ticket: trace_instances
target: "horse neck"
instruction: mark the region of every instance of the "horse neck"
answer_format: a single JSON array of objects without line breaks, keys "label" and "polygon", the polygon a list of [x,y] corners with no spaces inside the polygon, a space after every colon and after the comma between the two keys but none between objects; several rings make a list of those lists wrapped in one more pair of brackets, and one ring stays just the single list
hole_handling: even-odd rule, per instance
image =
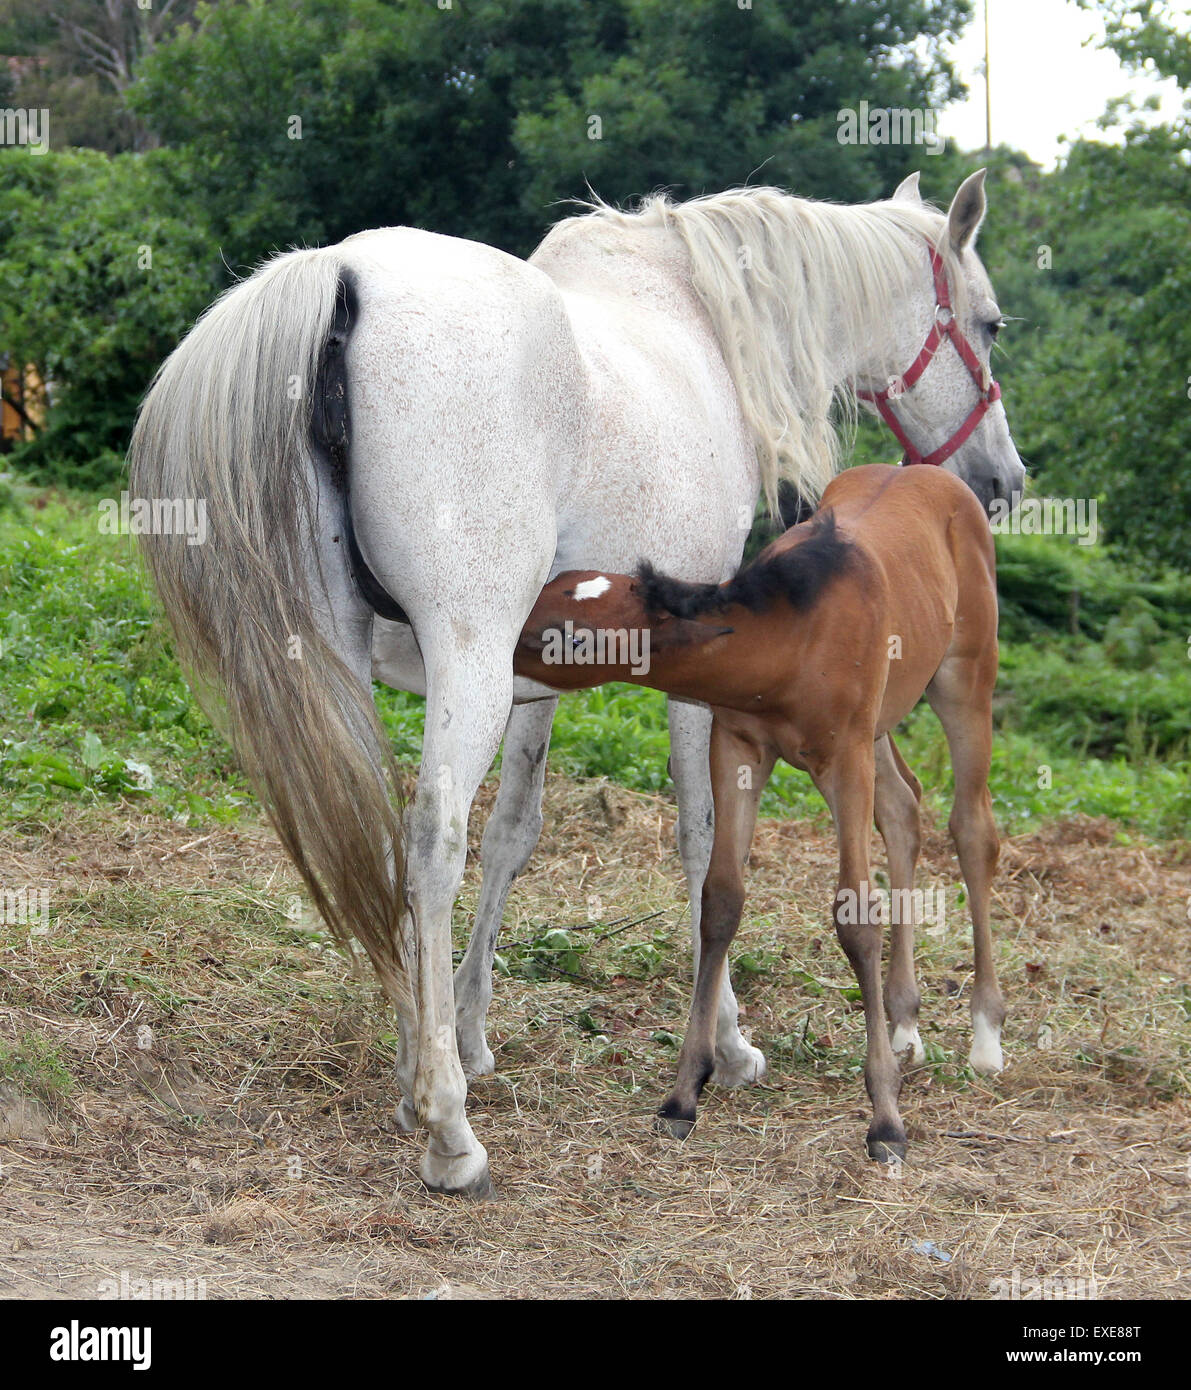
[{"label": "horse neck", "polygon": [[783,661],[801,642],[802,616],[780,600],[763,613],[756,613],[736,603],[706,616],[707,624],[731,629],[707,648],[699,644],[650,647],[648,674],[628,673],[614,677],[662,691],[670,695],[745,711],[755,707],[759,692],[774,685],[773,660]]},{"label": "horse neck", "polygon": [[874,360],[885,361],[893,350],[892,322],[910,310],[913,278],[925,261],[925,237],[920,229],[909,228],[888,205],[833,206],[782,195],[757,205],[752,219],[760,272],[745,278],[757,320],[780,333],[779,347],[792,374],[800,374],[834,392],[845,387]]},{"label": "horse neck", "polygon": [[896,324],[905,321],[918,262],[925,264],[925,230],[938,215],[891,204],[842,207],[816,203],[764,189],[683,203],[660,214],[687,247],[690,278],[709,312],[748,425],[755,436],[767,491],[775,492],[778,473],[795,478],[804,492],[817,497],[838,467],[840,457],[831,407],[861,371],[897,371]]}]

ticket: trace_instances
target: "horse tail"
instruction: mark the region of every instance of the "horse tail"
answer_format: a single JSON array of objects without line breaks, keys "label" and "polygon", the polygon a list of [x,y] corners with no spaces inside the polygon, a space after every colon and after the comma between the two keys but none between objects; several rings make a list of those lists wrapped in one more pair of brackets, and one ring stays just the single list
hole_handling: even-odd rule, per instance
[{"label": "horse tail", "polygon": [[396,771],[369,692],[325,638],[327,599],[317,555],[319,484],[330,469],[346,505],[346,448],[319,451],[329,407],[336,407],[346,442],[346,402],[324,400],[323,362],[341,349],[354,300],[353,281],[337,249],[293,251],[270,262],[215,301],[160,369],[141,407],[130,446],[130,491],[135,499],[183,499],[206,511],[206,543],[193,544],[181,535],[141,535],[143,555],[174,631],[179,658],[203,706],[227,735],[323,918],[340,941],[359,940],[393,1003],[409,1003],[409,987],[400,934],[404,858],[400,818],[392,797]]},{"label": "horse tail", "polygon": [[827,582],[845,569],[850,557],[850,543],[838,530],[833,512],[825,509],[804,525],[805,538],[780,550],[769,549],[724,584],[694,583],[665,576],[644,561],[639,564],[636,576],[647,613],[666,613],[689,620],[711,613],[721,613],[735,604],[759,613],[781,599],[800,612],[812,607]]}]

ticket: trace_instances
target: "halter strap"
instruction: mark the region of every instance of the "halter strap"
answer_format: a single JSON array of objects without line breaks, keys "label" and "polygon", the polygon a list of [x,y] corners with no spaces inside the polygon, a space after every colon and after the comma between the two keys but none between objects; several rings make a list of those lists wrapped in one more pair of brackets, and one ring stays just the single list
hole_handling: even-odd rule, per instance
[{"label": "halter strap", "polygon": [[[999,385],[983,365],[957,324],[951,300],[944,261],[933,244],[927,242],[936,299],[935,320],[919,353],[907,370],[878,392],[856,388],[856,397],[873,403],[906,452],[902,464],[940,465],[963,445],[1001,394]],[[927,455],[922,455],[909,438],[890,404],[915,385],[930,363],[945,337],[950,339],[978,390],[977,403],[956,431],[940,446]]]}]

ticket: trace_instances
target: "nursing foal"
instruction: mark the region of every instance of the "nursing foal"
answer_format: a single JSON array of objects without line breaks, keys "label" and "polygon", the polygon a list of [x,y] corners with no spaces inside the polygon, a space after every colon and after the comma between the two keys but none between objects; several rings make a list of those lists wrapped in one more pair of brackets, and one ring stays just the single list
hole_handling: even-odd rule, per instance
[{"label": "nursing foal", "polygon": [[[866,1141],[870,1157],[887,1162],[905,1156],[905,1132],[897,1107],[901,1073],[893,1046],[920,1057],[910,895],[919,844],[917,784],[886,735],[925,694],[945,729],[953,763],[955,796],[950,825],[967,889],[975,942],[971,1066],[985,1073],[1001,1070],[1000,1032],[1005,1010],[993,966],[989,920],[990,885],[1000,851],[987,784],[991,746],[991,700],[997,672],[997,608],[994,549],[986,515],[969,487],[943,469],[872,466],[850,469],[830,482],[814,519],[790,529],[733,579],[719,586],[675,581],[642,564],[637,577],[570,571],[544,588],[523,629],[515,671],[562,691],[622,679],[711,704],[714,715],[710,752],[715,812],[714,849],[702,896],[701,943],[693,1002],[674,1089],[659,1113],[658,1127],[683,1138],[694,1125],[698,1095],[713,1070],[717,1000],[728,949],[738,927],[744,902],[743,878],[761,794],[778,757],[808,772],[833,812],[841,858],[833,921],[860,985],[867,1029],[866,1084],[874,1110]],[[893,923],[889,978],[881,998],[883,902],[869,879],[869,839],[874,816],[888,849]]]}]

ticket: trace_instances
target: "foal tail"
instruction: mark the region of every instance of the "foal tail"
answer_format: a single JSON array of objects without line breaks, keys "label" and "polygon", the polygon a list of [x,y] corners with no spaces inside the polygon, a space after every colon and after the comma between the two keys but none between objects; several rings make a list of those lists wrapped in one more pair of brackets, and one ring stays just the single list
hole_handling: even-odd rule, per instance
[{"label": "foal tail", "polygon": [[176,637],[179,657],[205,709],[226,733],[321,914],[339,940],[361,942],[393,1003],[408,1003],[409,989],[399,930],[404,860],[400,820],[390,795],[395,769],[368,690],[323,636],[314,611],[330,609],[317,554],[319,470],[330,465],[316,450],[323,360],[352,300],[350,280],[335,249],[297,251],[277,258],[216,300],[161,368],[140,410],[130,449],[130,491],[135,499],[187,499],[206,512],[206,543],[192,544],[182,535],[141,535],[143,553]]},{"label": "foal tail", "polygon": [[739,605],[756,613],[767,609],[779,598],[800,612],[811,607],[828,581],[845,568],[849,560],[850,542],[838,532],[834,513],[826,509],[803,527],[805,538],[777,552],[766,551],[725,584],[693,583],[665,576],[643,560],[638,566],[637,579],[647,612],[668,613],[681,618],[693,618]]}]

